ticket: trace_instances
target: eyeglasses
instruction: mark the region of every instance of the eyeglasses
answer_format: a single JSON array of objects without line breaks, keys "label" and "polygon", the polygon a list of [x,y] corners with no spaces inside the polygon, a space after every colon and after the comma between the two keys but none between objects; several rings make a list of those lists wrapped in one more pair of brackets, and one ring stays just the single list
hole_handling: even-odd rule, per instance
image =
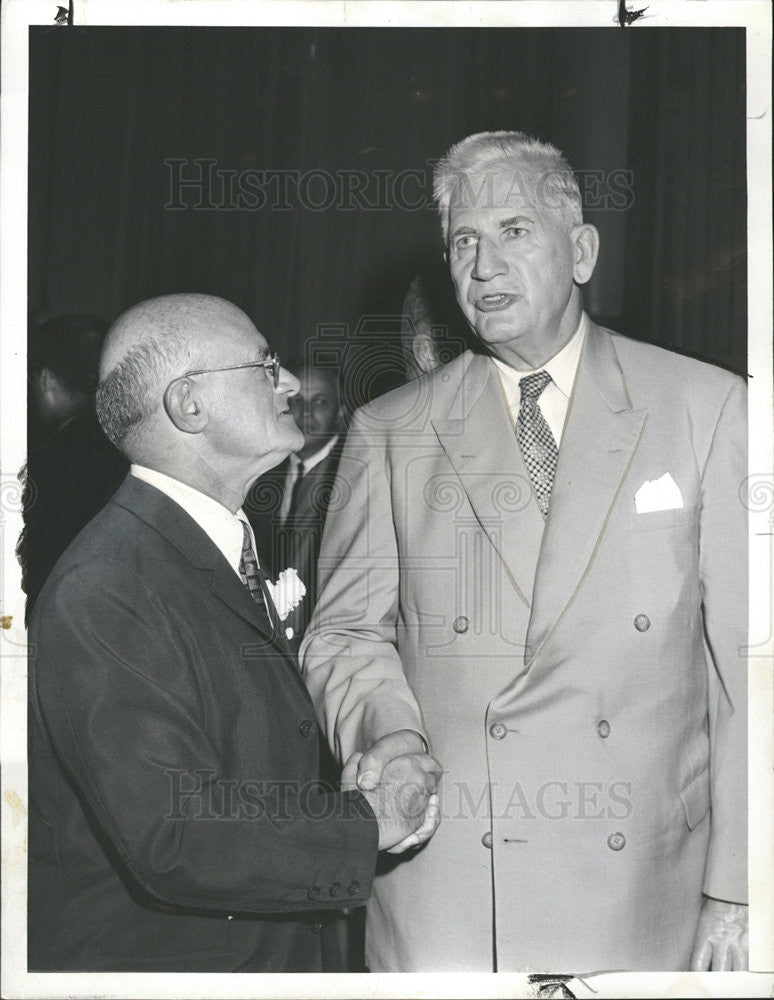
[{"label": "eyeglasses", "polygon": [[212,369],[191,370],[175,378],[177,379],[210,373],[260,367],[271,372],[274,389],[278,388],[279,384],[281,367],[278,355],[276,353],[269,358],[263,361],[244,363]]}]

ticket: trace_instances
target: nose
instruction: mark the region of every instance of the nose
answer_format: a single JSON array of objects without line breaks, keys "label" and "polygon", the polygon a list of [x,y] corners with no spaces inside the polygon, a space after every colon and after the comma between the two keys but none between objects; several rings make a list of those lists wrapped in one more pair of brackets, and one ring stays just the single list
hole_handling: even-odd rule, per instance
[{"label": "nose", "polygon": [[476,245],[476,256],[471,277],[477,280],[487,281],[496,276],[507,273],[508,266],[496,242],[484,236],[480,236]]},{"label": "nose", "polygon": [[300,388],[300,382],[297,377],[284,367],[280,367],[280,376],[276,392],[291,396],[295,396],[298,392]]}]

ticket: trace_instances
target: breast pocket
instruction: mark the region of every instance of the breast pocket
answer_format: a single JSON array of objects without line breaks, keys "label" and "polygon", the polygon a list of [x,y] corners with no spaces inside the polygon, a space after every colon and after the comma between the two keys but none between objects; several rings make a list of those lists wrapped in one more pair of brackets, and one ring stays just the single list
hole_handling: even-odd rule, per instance
[{"label": "breast pocket", "polygon": [[698,520],[698,507],[691,507],[640,513],[633,511],[629,513],[629,530],[636,532],[642,532],[689,527]]}]

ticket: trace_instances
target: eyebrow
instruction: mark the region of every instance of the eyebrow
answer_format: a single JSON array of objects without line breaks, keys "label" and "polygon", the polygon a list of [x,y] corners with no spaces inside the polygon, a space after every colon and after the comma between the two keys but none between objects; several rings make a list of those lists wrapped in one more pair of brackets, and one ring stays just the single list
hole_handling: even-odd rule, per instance
[{"label": "eyebrow", "polygon": [[257,364],[266,361],[271,357],[271,353],[268,349],[264,349],[258,353],[258,357],[254,357],[247,360],[242,363],[247,364]]},{"label": "eyebrow", "polygon": [[466,234],[476,234],[477,230],[471,227],[465,226],[459,226],[451,233],[449,238],[451,239],[459,235]]},{"label": "eyebrow", "polygon": [[[516,215],[497,221],[498,228],[503,229],[521,222],[533,223],[535,221],[532,217],[524,215]],[[474,235],[478,233],[477,229],[467,226],[459,226],[451,233],[449,238],[452,239],[460,235]]]},{"label": "eyebrow", "polygon": [[498,221],[498,228],[505,228],[519,222],[531,222],[535,221],[531,217],[524,215],[517,215]]}]

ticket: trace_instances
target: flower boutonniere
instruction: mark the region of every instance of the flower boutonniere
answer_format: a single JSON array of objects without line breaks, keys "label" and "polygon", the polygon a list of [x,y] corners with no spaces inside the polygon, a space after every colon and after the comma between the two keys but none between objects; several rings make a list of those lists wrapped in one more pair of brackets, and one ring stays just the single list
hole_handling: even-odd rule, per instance
[{"label": "flower boutonniere", "polygon": [[291,567],[281,572],[276,583],[267,581],[267,587],[281,621],[285,621],[290,613],[300,604],[306,593],[306,587],[299,577],[296,569]]}]

